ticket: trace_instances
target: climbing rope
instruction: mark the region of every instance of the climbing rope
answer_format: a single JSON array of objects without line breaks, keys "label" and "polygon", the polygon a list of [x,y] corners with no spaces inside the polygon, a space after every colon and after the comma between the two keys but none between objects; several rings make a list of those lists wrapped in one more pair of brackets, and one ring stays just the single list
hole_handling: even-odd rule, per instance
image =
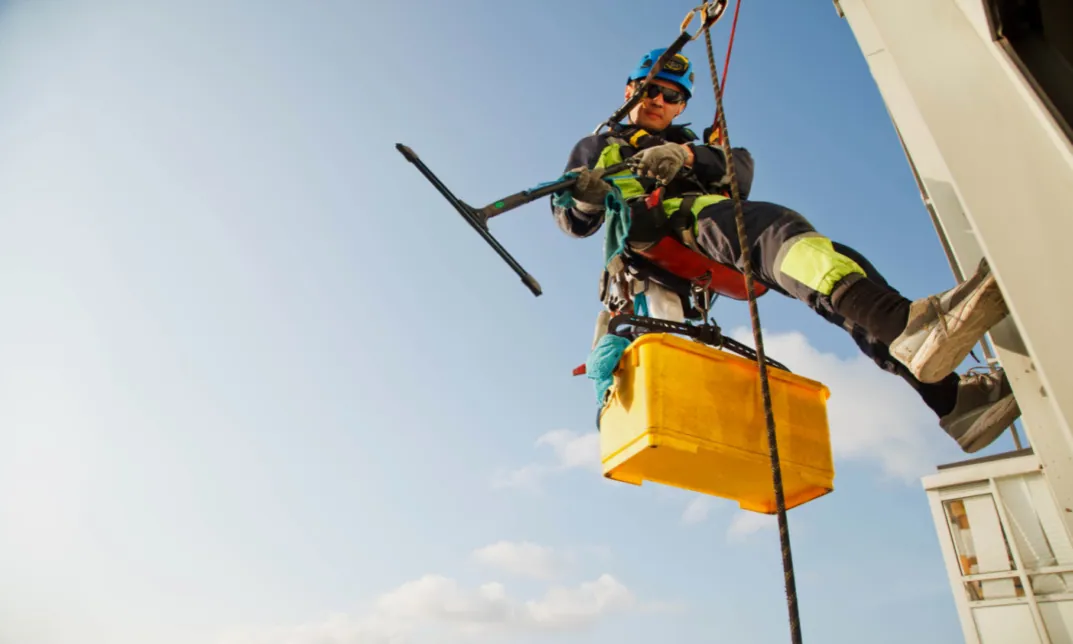
[{"label": "climbing rope", "polygon": [[723,77],[719,91],[720,95],[725,91],[731,55],[736,33],[736,28],[740,11],[741,0],[737,0],[735,7],[735,12],[730,31],[727,51],[724,64]]},{"label": "climbing rope", "polygon": [[[751,258],[745,226],[739,186],[737,181],[723,106],[721,86],[713,52],[709,25],[704,28],[705,41],[716,105],[716,117],[715,130],[719,133],[723,145],[734,206],[736,224],[743,264],[743,270],[747,291],[749,308],[763,400],[775,496],[791,637],[792,644],[801,644],[802,640],[790,540],[781,472],[766,361],[754,284]],[[734,23],[736,28],[737,14],[736,8]]]},{"label": "climbing rope", "polygon": [[[721,83],[717,85],[713,83],[716,88],[717,99],[722,97],[725,90],[731,56],[736,34],[736,29],[740,12],[741,0],[737,0],[735,7],[734,16],[729,35],[727,50],[724,63],[723,76]],[[706,143],[710,144],[717,143],[722,144],[721,134],[718,125],[719,111],[713,117],[711,132]],[[706,30],[705,35],[709,58],[709,66],[714,79],[715,70],[714,59],[711,51],[710,30]]]}]

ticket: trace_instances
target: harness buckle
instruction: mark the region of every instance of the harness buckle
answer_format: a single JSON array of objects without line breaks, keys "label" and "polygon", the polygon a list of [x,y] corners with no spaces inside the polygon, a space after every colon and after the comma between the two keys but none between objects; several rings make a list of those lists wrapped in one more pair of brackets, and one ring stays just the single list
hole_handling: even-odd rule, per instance
[{"label": "harness buckle", "polygon": [[647,196],[645,200],[645,205],[650,209],[654,209],[658,207],[662,200],[664,186],[659,186]]}]

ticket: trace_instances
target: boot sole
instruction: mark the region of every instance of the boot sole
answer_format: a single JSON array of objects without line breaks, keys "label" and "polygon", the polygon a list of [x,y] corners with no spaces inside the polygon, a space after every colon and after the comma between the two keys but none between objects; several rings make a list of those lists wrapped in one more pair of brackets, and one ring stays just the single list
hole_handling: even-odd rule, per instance
[{"label": "boot sole", "polygon": [[973,453],[988,446],[1000,437],[1021,415],[1017,402],[1013,394],[1009,394],[995,405],[983,416],[975,421],[974,425],[982,424],[986,426],[986,430],[970,430],[957,441],[965,453]]},{"label": "boot sole", "polygon": [[[981,283],[981,287],[972,297],[962,303],[960,316],[965,318],[950,335],[944,337],[942,327],[937,323],[907,366],[922,383],[935,383],[949,375],[969,354],[985,333],[1008,315],[1008,310],[994,274],[990,274]],[[990,314],[974,315],[981,307]]]}]

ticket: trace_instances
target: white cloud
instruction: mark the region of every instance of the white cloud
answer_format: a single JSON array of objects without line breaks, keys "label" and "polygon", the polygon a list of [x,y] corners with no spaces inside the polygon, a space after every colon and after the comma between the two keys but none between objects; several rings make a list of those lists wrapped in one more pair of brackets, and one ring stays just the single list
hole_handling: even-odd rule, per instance
[{"label": "white cloud", "polygon": [[[405,583],[381,595],[366,607],[351,614],[334,614],[304,625],[234,632],[218,640],[218,644],[416,644],[453,642],[457,636],[468,643],[478,636],[501,636],[507,642],[523,634],[550,634],[584,630],[613,615],[679,612],[684,606],[673,602],[643,601],[611,574],[605,573],[572,586],[550,585],[536,598],[513,597],[502,582],[488,582],[469,588],[448,576],[429,574]],[[563,551],[526,541],[518,542],[500,541],[475,550],[472,557],[478,562],[511,573],[543,580],[565,573],[579,553],[607,556],[606,548],[586,547]]]},{"label": "white cloud", "polygon": [[583,583],[575,588],[552,587],[542,600],[526,602],[526,613],[523,617],[523,623],[530,623],[555,630],[580,628],[588,625],[603,615],[620,612],[634,608],[638,603],[633,593],[611,575],[604,574],[595,580]]},{"label": "white cloud", "polygon": [[569,430],[560,429],[551,431],[541,436],[537,441],[537,445],[550,445],[556,453],[559,466],[564,469],[576,468],[599,469],[600,463],[599,432],[591,432],[581,435]]},{"label": "white cloud", "polygon": [[750,536],[763,530],[777,528],[777,516],[745,511],[739,511],[733,518],[727,531],[727,540],[733,543],[742,543]]},{"label": "white cloud", "polygon": [[583,469],[594,472],[601,471],[600,458],[599,433],[594,431],[583,434],[564,429],[550,431],[540,436],[535,443],[538,447],[547,446],[551,448],[554,454],[554,461],[547,463],[533,463],[514,469],[498,472],[493,481],[493,486],[499,488],[521,488],[536,490],[547,476],[573,469]]},{"label": "white cloud", "polygon": [[406,583],[395,590],[384,595],[377,602],[376,613],[379,617],[411,623],[426,620],[450,623],[471,627],[512,622],[517,619],[517,606],[507,596],[505,587],[499,583],[486,583],[472,590],[466,590],[454,580],[436,575],[427,575],[419,579]]},{"label": "white cloud", "polygon": [[494,488],[513,488],[526,489],[534,491],[538,489],[542,480],[549,474],[559,469],[547,465],[535,464],[530,464],[519,468],[508,470],[501,470],[495,474],[492,484]]},{"label": "white cloud", "polygon": [[565,558],[558,555],[552,548],[528,542],[518,542],[500,541],[478,549],[474,554],[474,558],[480,563],[507,573],[542,580],[552,579],[563,572]]},{"label": "white cloud", "polygon": [[[726,538],[729,543],[736,544],[745,543],[750,536],[763,530],[777,528],[777,518],[773,515],[766,515],[738,509],[732,517],[726,531]],[[686,525],[698,524],[707,520],[714,509],[721,508],[733,503],[729,501],[724,501],[718,506],[712,497],[701,496],[690,501],[684,510],[682,516],[682,522]]]},{"label": "white cloud", "polygon": [[[829,388],[828,414],[834,458],[874,462],[885,474],[915,485],[921,476],[930,472],[943,449],[954,445],[941,429],[933,412],[923,404],[918,395],[900,378],[882,370],[863,354],[847,359],[819,351],[810,345],[803,334],[795,333],[765,334],[764,342],[767,355],[783,363],[796,374],[821,382]],[[738,328],[728,335],[752,347],[752,332],[746,328]]]},{"label": "white cloud", "polygon": [[540,599],[521,600],[511,597],[502,583],[487,583],[468,590],[453,579],[437,575],[428,575],[406,583],[380,597],[369,612],[359,616],[335,615],[320,621],[296,627],[244,632],[223,638],[219,644],[409,644],[415,642],[444,642],[454,635],[509,635],[521,633],[558,632],[585,629],[613,614],[667,609],[665,604],[642,604],[626,586],[608,573],[573,587],[552,586]]},{"label": "white cloud", "polygon": [[404,585],[380,598],[376,607],[376,615],[382,619],[413,623],[429,621],[454,624],[469,632],[499,629],[530,631],[576,629],[590,625],[604,616],[634,608],[638,602],[633,593],[610,574],[604,574],[595,579],[571,588],[553,585],[541,599],[520,600],[509,597],[503,583],[488,583],[468,591],[455,581],[441,576],[430,575]]},{"label": "white cloud", "polygon": [[713,501],[708,497],[700,496],[690,501],[686,507],[682,516],[682,522],[687,525],[692,525],[702,522],[707,519],[713,506]]}]

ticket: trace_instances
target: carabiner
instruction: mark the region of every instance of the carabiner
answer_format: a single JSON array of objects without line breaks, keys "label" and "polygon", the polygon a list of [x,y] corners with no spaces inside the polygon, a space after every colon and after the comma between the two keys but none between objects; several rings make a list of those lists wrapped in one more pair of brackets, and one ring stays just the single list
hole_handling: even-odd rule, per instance
[{"label": "carabiner", "polygon": [[728,0],[711,0],[690,10],[690,11],[681,23],[680,32],[685,33],[695,14],[701,15],[701,24],[696,33],[689,38],[690,41],[694,41],[706,30],[713,26],[723,15],[728,5]]}]

